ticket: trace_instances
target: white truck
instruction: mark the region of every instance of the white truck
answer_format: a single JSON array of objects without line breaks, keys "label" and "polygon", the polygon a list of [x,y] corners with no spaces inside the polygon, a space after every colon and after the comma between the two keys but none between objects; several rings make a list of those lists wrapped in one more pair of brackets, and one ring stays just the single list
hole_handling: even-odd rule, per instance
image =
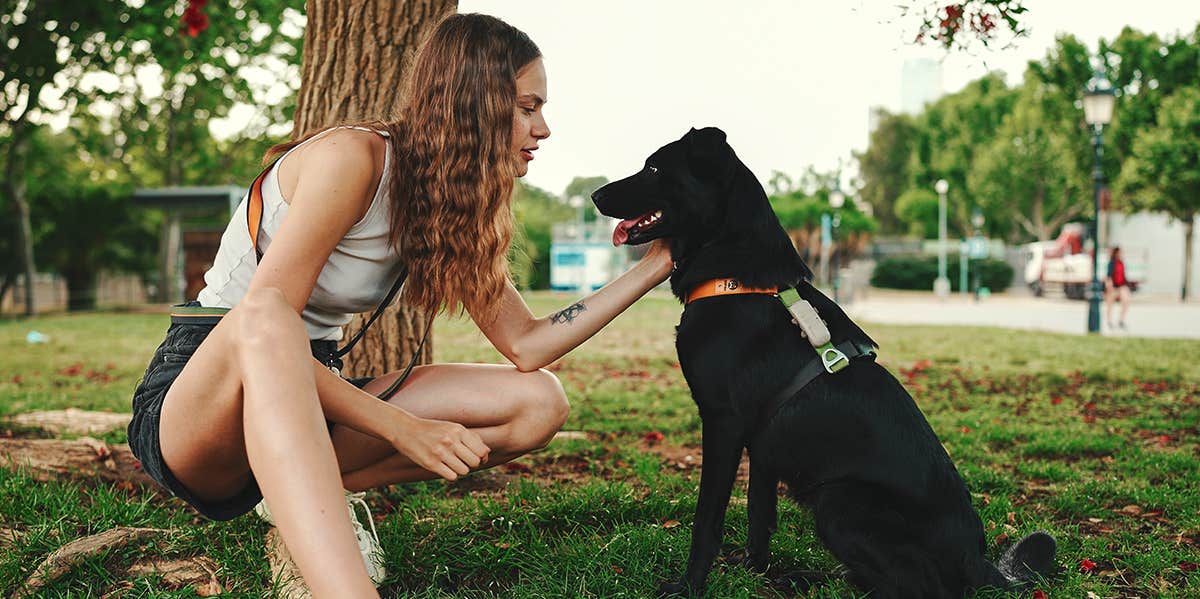
[{"label": "white truck", "polygon": [[[1023,246],[1025,260],[1024,281],[1035,295],[1041,297],[1048,291],[1061,291],[1067,298],[1086,300],[1092,279],[1092,252],[1083,246],[1088,236],[1084,225],[1077,223],[1065,225],[1057,240],[1030,243]],[[1136,291],[1139,283],[1145,282],[1146,264],[1145,250],[1122,247],[1122,251],[1126,272],[1132,290]],[[1104,250],[1099,257],[1099,278],[1102,282],[1108,270],[1109,251]]]}]

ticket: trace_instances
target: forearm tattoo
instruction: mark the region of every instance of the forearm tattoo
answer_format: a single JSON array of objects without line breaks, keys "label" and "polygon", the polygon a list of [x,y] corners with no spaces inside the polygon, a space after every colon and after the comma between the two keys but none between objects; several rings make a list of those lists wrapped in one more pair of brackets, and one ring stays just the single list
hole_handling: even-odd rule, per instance
[{"label": "forearm tattoo", "polygon": [[586,310],[586,306],[580,301],[558,312],[551,315],[550,318],[552,324],[558,324],[563,323],[570,324],[581,312]]}]

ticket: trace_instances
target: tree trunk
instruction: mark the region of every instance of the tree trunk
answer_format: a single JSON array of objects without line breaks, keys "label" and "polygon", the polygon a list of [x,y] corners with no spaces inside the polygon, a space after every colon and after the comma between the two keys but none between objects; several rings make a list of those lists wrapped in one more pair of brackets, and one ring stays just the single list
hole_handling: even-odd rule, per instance
[{"label": "tree trunk", "polygon": [[95,310],[97,303],[97,290],[98,274],[96,270],[91,268],[72,268],[63,273],[66,282],[68,299],[67,311],[80,311]]},{"label": "tree trunk", "polygon": [[0,306],[2,306],[5,298],[14,281],[15,276],[11,275],[4,275],[0,283]]},{"label": "tree trunk", "polygon": [[23,158],[27,137],[20,130],[28,127],[28,123],[16,123],[15,129],[6,159],[3,187],[3,193],[12,200],[15,219],[15,235],[21,267],[25,283],[25,316],[32,316],[36,314],[35,290],[35,278],[36,270],[34,264],[32,231],[30,221],[30,212],[25,192],[24,169],[20,162]]},{"label": "tree trunk", "polygon": [[[429,0],[344,2],[335,0],[310,0],[307,5],[307,23],[302,64],[302,81],[297,100],[292,137],[297,138],[309,131],[345,121],[393,118],[402,104],[402,83],[425,31],[457,8],[457,0]],[[388,308],[345,361],[344,376],[377,375],[406,366],[424,331],[425,314],[396,302]],[[369,314],[360,314],[346,327],[346,339],[364,325]],[[427,364],[432,358],[432,343],[427,342],[418,361]],[[410,273],[415,278],[422,273]]]},{"label": "tree trunk", "polygon": [[1191,279],[1193,259],[1193,245],[1194,223],[1197,215],[1191,214],[1184,222],[1185,245],[1184,266],[1183,279],[1181,291],[1181,301],[1186,301],[1191,287]]}]

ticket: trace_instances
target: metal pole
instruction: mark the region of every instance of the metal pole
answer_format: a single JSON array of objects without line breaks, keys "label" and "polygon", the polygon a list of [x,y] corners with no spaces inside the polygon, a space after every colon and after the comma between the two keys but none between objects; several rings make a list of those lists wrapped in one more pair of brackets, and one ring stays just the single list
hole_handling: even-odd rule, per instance
[{"label": "metal pole", "polygon": [[938,278],[935,282],[935,293],[938,297],[945,298],[949,293],[950,287],[947,272],[946,240],[947,234],[946,209],[946,191],[939,189],[938,193],[939,197],[939,238],[938,261]]},{"label": "metal pole", "polygon": [[1098,231],[1101,187],[1103,179],[1103,175],[1101,167],[1102,145],[1102,125],[1093,125],[1094,164],[1093,176],[1094,182],[1094,217],[1092,225],[1093,253],[1091,295],[1089,299],[1088,328],[1088,333],[1100,333],[1100,304],[1103,291],[1098,274],[1098,260],[1100,249]]},{"label": "metal pole", "polygon": [[840,215],[835,215],[832,222],[832,252],[833,290],[835,303],[840,303],[839,292],[838,250],[837,236],[838,228],[840,221]]},{"label": "metal pole", "polygon": [[965,298],[968,293],[968,279],[969,253],[965,249],[965,240],[960,247],[960,278],[960,295]]}]

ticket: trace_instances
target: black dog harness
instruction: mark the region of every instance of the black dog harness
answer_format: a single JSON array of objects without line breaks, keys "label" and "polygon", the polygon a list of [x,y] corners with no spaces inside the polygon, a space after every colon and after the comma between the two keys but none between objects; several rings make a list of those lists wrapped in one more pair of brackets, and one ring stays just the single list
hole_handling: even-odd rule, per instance
[{"label": "black dog harness", "polygon": [[876,354],[872,345],[852,340],[845,340],[836,344],[826,338],[814,338],[822,333],[813,331],[814,327],[824,331],[824,337],[829,336],[822,320],[818,325],[813,319],[820,320],[819,315],[806,301],[802,300],[797,290],[790,288],[779,290],[775,288],[755,288],[743,286],[737,279],[725,278],[706,281],[696,286],[689,294],[686,303],[709,297],[739,294],[766,294],[778,297],[813,346],[818,359],[807,362],[783,389],[774,395],[763,408],[762,414],[770,419],[801,390],[824,373],[835,374],[849,365],[851,360],[864,357],[874,358]]}]

